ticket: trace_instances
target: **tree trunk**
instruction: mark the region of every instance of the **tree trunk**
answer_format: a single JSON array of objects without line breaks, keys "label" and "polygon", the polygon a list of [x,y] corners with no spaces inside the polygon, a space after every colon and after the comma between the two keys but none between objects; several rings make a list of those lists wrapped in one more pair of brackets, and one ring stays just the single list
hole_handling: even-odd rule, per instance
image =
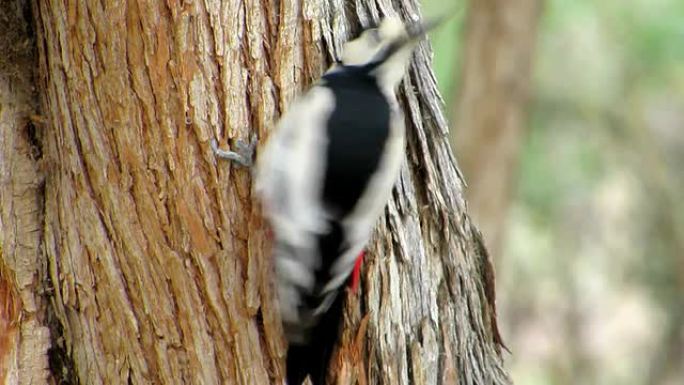
[{"label": "tree trunk", "polygon": [[[52,327],[52,380],[83,384],[126,383],[142,384],[201,383],[269,384],[282,381],[285,349],[272,291],[268,237],[252,195],[250,172],[227,163],[217,162],[208,144],[213,137],[224,147],[255,132],[264,141],[277,118],[300,90],[319,76],[353,30],[394,10],[386,2],[360,1],[351,7],[338,0],[281,2],[277,7],[264,0],[212,2],[130,1],[47,2],[35,0],[33,6],[38,56],[38,88],[45,124],[37,136],[46,180],[44,190],[37,187],[30,211],[43,223],[28,229],[43,245],[30,250],[32,257],[48,266],[32,295],[42,290],[48,294],[52,318],[40,321]],[[360,292],[349,296],[343,340],[333,366],[336,384],[509,384],[502,366],[494,303],[493,272],[480,236],[466,215],[461,181],[446,140],[447,129],[429,62],[430,50],[422,45],[400,93],[408,125],[408,163],[370,246]],[[406,19],[418,13],[415,2],[402,0],[396,9]],[[3,160],[17,158],[17,145],[2,152]],[[24,156],[32,170],[39,170],[36,159]],[[3,262],[13,258],[4,248]],[[19,220],[10,215],[7,227]]]},{"label": "tree trunk", "polygon": [[33,86],[35,63],[35,42],[32,38],[30,24],[30,8],[23,0],[0,1],[0,384],[16,384],[45,383],[48,377],[48,349],[50,345],[50,333],[46,326],[47,304],[44,298],[42,277],[45,273],[45,262],[40,251],[42,236],[41,221],[43,217],[43,184],[39,169],[41,153],[37,128],[34,124],[36,109],[36,99]]},{"label": "tree trunk", "polygon": [[468,184],[467,197],[474,219],[487,239],[487,246],[495,258],[500,254],[504,226],[515,178],[520,150],[525,130],[532,60],[542,0],[470,0],[467,14],[465,40],[463,51],[463,71],[453,108],[455,129],[452,141]]}]

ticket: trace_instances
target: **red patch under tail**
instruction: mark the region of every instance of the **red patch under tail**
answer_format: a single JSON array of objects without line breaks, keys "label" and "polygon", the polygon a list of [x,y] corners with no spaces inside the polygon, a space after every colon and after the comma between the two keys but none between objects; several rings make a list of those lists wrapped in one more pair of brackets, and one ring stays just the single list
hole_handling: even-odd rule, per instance
[{"label": "red patch under tail", "polygon": [[355,293],[358,288],[360,280],[360,276],[361,268],[364,256],[365,256],[365,250],[360,252],[360,253],[357,257],[352,273],[351,288],[352,293]]}]

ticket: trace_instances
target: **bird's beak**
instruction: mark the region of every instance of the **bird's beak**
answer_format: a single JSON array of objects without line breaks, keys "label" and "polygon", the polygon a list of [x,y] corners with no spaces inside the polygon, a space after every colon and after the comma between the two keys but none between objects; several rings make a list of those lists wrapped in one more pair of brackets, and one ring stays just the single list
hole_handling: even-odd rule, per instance
[{"label": "bird's beak", "polygon": [[447,14],[439,17],[430,18],[423,21],[416,22],[409,24],[407,24],[406,28],[408,36],[408,40],[418,40],[424,37],[427,33],[441,25],[447,20],[451,17],[451,14]]}]

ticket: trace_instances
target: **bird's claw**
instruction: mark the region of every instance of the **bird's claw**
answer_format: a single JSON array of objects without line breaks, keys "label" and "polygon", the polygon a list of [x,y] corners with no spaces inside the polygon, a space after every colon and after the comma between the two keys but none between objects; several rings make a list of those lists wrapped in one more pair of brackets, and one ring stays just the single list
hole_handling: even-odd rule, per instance
[{"label": "bird's claw", "polygon": [[253,163],[254,152],[256,147],[257,141],[256,135],[253,134],[250,138],[250,142],[246,143],[242,140],[237,140],[235,146],[237,151],[223,150],[218,147],[218,143],[216,139],[212,139],[210,145],[216,157],[232,161],[244,167],[251,167]]},{"label": "bird's claw", "polygon": [[244,155],[248,155],[251,161],[257,144],[257,139],[255,134],[252,134],[249,143],[247,143],[241,139],[237,140],[236,145],[238,152]]}]

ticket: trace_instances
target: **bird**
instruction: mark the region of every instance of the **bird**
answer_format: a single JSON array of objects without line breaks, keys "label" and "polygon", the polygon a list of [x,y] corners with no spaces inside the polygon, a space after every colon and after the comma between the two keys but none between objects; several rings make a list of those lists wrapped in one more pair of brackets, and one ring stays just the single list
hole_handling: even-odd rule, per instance
[{"label": "bird", "polygon": [[378,25],[364,29],[358,37],[344,44],[339,61],[323,74],[321,78],[293,102],[282,116],[260,152],[256,164],[252,161],[256,140],[248,144],[238,142],[237,151],[221,150],[214,140],[211,146],[217,156],[255,169],[254,191],[259,198],[272,231],[277,297],[287,344],[286,380],[288,385],[300,385],[308,375],[314,385],[324,384],[331,356],[339,334],[344,298],[340,291],[351,281],[357,281],[365,246],[390,197],[405,157],[405,131],[404,119],[395,92],[409,66],[413,51],[426,32],[440,22],[406,24],[396,17],[386,17]]}]

